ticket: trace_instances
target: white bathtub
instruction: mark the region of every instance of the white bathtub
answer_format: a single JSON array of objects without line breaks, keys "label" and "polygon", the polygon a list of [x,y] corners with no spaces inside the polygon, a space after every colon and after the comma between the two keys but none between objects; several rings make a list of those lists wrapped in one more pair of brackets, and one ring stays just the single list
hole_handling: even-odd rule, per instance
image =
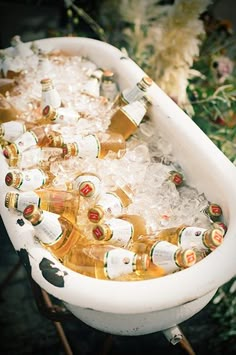
[{"label": "white bathtub", "polygon": [[[33,229],[27,222],[22,226],[20,213],[10,214],[4,206],[4,195],[11,189],[5,186],[4,178],[8,167],[0,151],[0,212],[6,228],[13,245],[23,258],[35,281],[50,294],[64,301],[68,309],[80,319],[91,326],[98,329],[109,333],[121,335],[141,335],[167,329],[191,317],[203,308],[211,299],[218,288],[234,276],[236,272],[236,168],[192,121],[157,85],[153,85],[149,92],[153,102],[153,106],[151,115],[156,124],[156,130],[163,132],[172,141],[175,153],[185,173],[186,178],[190,184],[197,187],[199,191],[204,192],[208,200],[218,203],[222,208],[228,230],[223,244],[203,260],[192,267],[178,273],[155,279],[137,282],[115,282],[99,280],[80,275],[64,267],[44,249],[33,241]],[[145,74],[133,61],[125,57],[119,50],[108,44],[92,39],[71,37],[47,39],[38,41],[39,46],[46,49],[59,48],[71,54],[86,55],[95,61],[97,65],[113,69],[118,75],[121,89],[134,85]]]}]

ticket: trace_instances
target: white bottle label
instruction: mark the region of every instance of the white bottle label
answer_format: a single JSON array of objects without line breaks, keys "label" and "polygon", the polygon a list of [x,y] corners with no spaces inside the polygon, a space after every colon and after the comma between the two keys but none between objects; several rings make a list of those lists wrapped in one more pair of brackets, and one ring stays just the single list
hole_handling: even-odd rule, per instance
[{"label": "white bottle label", "polygon": [[153,263],[158,266],[162,267],[166,272],[166,273],[170,273],[174,271],[179,269],[179,268],[176,263],[174,257],[175,253],[178,248],[176,245],[170,243],[165,241],[161,241],[154,244],[151,250],[150,255]]},{"label": "white bottle label", "polygon": [[9,121],[11,122],[2,123],[2,127],[4,132],[4,136],[3,134],[4,139],[10,142],[12,142],[14,141],[25,132],[25,127],[23,123],[14,121]]},{"label": "white bottle label", "polygon": [[78,145],[79,151],[79,156],[82,158],[96,158],[99,156],[100,150],[100,144],[96,136],[94,135],[88,135],[84,137],[82,137],[76,141]]},{"label": "white bottle label", "polygon": [[97,204],[98,206],[102,206],[103,209],[110,214],[116,216],[114,215],[118,215],[122,213],[123,206],[119,197],[114,194],[110,192],[109,193],[105,193],[99,200]]},{"label": "white bottle label", "polygon": [[61,98],[59,94],[55,88],[54,88],[47,91],[42,91],[41,107],[43,110],[45,106],[49,105],[53,107],[55,109],[59,108],[61,105]]},{"label": "white bottle label", "polygon": [[113,218],[106,222],[107,225],[111,228],[112,232],[112,234],[111,241],[121,246],[126,246],[130,240],[133,236],[133,232],[134,232],[132,224],[129,222],[121,219],[115,218]]},{"label": "white bottle label", "polygon": [[54,118],[53,122],[56,123],[67,125],[69,124],[73,125],[77,122],[79,118],[79,114],[74,110],[73,109],[60,107],[60,108],[57,109],[57,112]]},{"label": "white bottle label", "polygon": [[40,199],[38,195],[33,191],[28,191],[30,192],[25,192],[19,193],[18,199],[17,202],[17,210],[23,212],[24,210],[27,206],[32,204],[38,206],[39,208],[40,200]]},{"label": "white bottle label", "polygon": [[188,227],[184,228],[179,237],[179,246],[180,244],[182,248],[199,248],[208,249],[204,244],[202,239],[206,229],[198,227]]},{"label": "white bottle label", "polygon": [[36,136],[33,132],[28,131],[23,134],[13,142],[16,144],[16,145],[19,152],[20,153],[37,144],[38,140]]},{"label": "white bottle label", "polygon": [[109,279],[113,279],[122,275],[128,274],[133,272],[134,268],[133,264],[133,260],[135,256],[135,253],[131,252],[131,251],[120,248],[116,248],[118,249],[111,250],[106,253],[104,259],[104,269],[105,273]]},{"label": "white bottle label", "polygon": [[28,171],[26,171],[28,170],[22,171],[23,179],[22,183],[18,188],[19,190],[24,191],[31,191],[36,189],[40,187],[44,184],[45,180],[45,176],[42,170],[38,169],[32,169]]},{"label": "white bottle label", "polygon": [[126,105],[123,107],[121,109],[132,122],[137,126],[140,124],[146,112],[146,109],[144,105],[138,101],[135,101],[128,105]]},{"label": "white bottle label", "polygon": [[144,97],[144,91],[142,91],[136,84],[135,87],[131,89],[129,88],[127,88],[122,91],[122,95],[127,103],[130,103],[140,99],[143,95]]},{"label": "white bottle label", "polygon": [[35,234],[40,240],[42,242],[46,244],[52,244],[54,243],[61,237],[62,233],[62,229],[60,223],[58,219],[59,215],[46,211],[43,212],[44,217],[42,221],[37,225],[34,226]]},{"label": "white bottle label", "polygon": [[[93,192],[92,196],[99,194],[101,187],[101,182],[99,178],[93,175],[88,175],[90,174],[86,175],[81,175],[79,176],[73,181],[72,186],[74,190],[81,190],[81,192],[82,196],[86,197],[87,195],[90,196],[91,196],[91,192],[92,190],[90,186],[91,182],[94,186],[94,189],[93,187],[94,193]],[[83,185],[82,190],[81,187],[82,183]]]}]

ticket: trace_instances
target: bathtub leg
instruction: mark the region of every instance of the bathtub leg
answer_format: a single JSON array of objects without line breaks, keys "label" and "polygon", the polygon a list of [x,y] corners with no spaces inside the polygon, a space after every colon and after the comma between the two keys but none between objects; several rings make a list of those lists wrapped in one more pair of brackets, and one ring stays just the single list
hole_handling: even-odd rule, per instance
[{"label": "bathtub leg", "polygon": [[196,355],[196,354],[191,345],[187,339],[184,335],[179,327],[180,326],[173,326],[173,327],[166,329],[162,331],[164,335],[170,343],[174,345],[178,344],[185,350],[187,354],[192,355]]}]

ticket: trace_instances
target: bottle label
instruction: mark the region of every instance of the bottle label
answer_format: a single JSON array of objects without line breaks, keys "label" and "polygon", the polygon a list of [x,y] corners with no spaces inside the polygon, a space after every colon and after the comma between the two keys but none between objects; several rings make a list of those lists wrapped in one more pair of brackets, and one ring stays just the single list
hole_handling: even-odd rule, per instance
[{"label": "bottle label", "polygon": [[113,102],[118,94],[117,86],[116,83],[115,83],[111,81],[105,81],[107,82],[102,82],[101,86],[100,95],[105,97],[111,102]]},{"label": "bottle label", "polygon": [[108,279],[113,279],[122,275],[128,274],[133,272],[134,270],[134,264],[133,264],[135,256],[135,253],[131,252],[131,251],[120,248],[119,248],[108,251],[105,255],[104,258],[104,271]]},{"label": "bottle label", "polygon": [[62,235],[62,228],[58,219],[59,215],[46,211],[43,212],[44,217],[40,223],[34,226],[35,232],[36,235],[41,242],[47,244],[54,244]]},{"label": "bottle label", "polygon": [[122,93],[122,95],[124,99],[127,103],[130,103],[140,99],[144,94],[144,91],[140,89],[136,84],[135,87],[132,89],[128,88],[123,90]]},{"label": "bottle label", "polygon": [[97,205],[102,207],[105,211],[112,215],[118,215],[122,213],[123,206],[121,201],[118,196],[114,193],[109,192],[109,193],[104,194],[99,200],[97,204]]},{"label": "bottle label", "polygon": [[140,124],[146,112],[146,108],[145,107],[141,102],[137,101],[136,101],[124,106],[120,109],[129,119],[131,121],[137,126]]},{"label": "bottle label", "polygon": [[61,105],[61,98],[59,94],[55,88],[49,88],[48,91],[47,91],[43,89],[42,93],[41,106],[43,110],[45,106],[49,105],[53,107],[55,109],[59,108]]},{"label": "bottle label", "polygon": [[37,144],[38,140],[36,136],[32,131],[27,131],[29,132],[26,132],[13,142],[16,144],[16,145],[19,152],[20,153]]},{"label": "bottle label", "polygon": [[79,118],[79,114],[75,111],[69,108],[65,108],[62,107],[58,108],[55,116],[53,120],[54,123],[65,124],[76,124]]},{"label": "bottle label", "polygon": [[29,192],[25,192],[19,193],[19,195],[17,200],[17,204],[16,209],[22,212],[23,212],[25,208],[29,205],[35,205],[39,207],[40,203],[40,199],[38,195],[33,191],[27,191]]},{"label": "bottle label", "polygon": [[206,229],[198,227],[185,227],[181,232],[179,236],[179,240],[178,244],[181,245],[182,248],[199,248],[208,249],[205,245],[203,241],[204,234],[206,231]]},{"label": "bottle label", "polygon": [[84,137],[82,137],[76,141],[79,151],[79,156],[82,158],[96,158],[99,156],[100,150],[100,144],[96,136],[94,135],[88,135]]},{"label": "bottle label", "polygon": [[98,194],[100,191],[101,182],[99,178],[93,175],[88,175],[81,175],[79,176],[74,180],[72,185],[74,190],[78,189],[80,193],[83,197],[90,197]]},{"label": "bottle label", "polygon": [[133,226],[130,222],[120,219],[112,218],[114,219],[111,219],[107,222],[105,223],[111,228],[112,232],[112,236],[110,240],[115,243],[121,246],[126,246],[130,240],[133,236],[133,232],[134,232]]},{"label": "bottle label", "polygon": [[31,191],[36,189],[44,185],[45,181],[45,176],[42,170],[38,169],[32,169],[28,171],[26,171],[28,170],[22,171],[22,182],[18,189],[22,191]]},{"label": "bottle label", "polygon": [[150,252],[151,259],[154,264],[163,268],[164,269],[166,273],[170,273],[174,271],[179,269],[175,261],[175,253],[178,248],[177,246],[168,242],[164,241],[163,241],[158,242],[154,244]]},{"label": "bottle label", "polygon": [[25,132],[25,126],[23,123],[15,121],[9,121],[11,122],[2,123],[2,127],[4,132],[3,136],[6,141],[12,142],[14,141]]}]

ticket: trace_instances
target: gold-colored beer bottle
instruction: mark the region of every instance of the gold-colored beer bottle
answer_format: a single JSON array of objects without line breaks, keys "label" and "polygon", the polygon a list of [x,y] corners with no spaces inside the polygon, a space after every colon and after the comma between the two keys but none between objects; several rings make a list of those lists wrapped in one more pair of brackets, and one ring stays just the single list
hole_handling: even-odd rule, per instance
[{"label": "gold-colored beer bottle", "polygon": [[19,117],[20,113],[1,93],[0,95],[0,122],[2,123],[11,121],[15,120]]},{"label": "gold-colored beer bottle", "polygon": [[4,156],[8,159],[12,159],[17,158],[17,155],[34,146],[44,147],[49,145],[50,141],[48,134],[50,130],[51,129],[46,126],[36,126],[27,131],[20,136],[12,143],[10,145],[6,146],[3,152]]},{"label": "gold-colored beer bottle", "polygon": [[100,193],[101,189],[101,181],[100,177],[96,174],[91,172],[82,172],[84,173],[80,173],[72,180],[71,185],[72,190],[78,191],[79,195],[85,198],[89,198],[93,197],[94,198]]},{"label": "gold-colored beer bottle", "polygon": [[34,127],[36,125],[31,122],[27,122],[16,120],[12,120],[10,121],[1,123],[0,126],[0,139],[4,139],[6,141],[11,143],[13,142],[24,133],[28,130]]},{"label": "gold-colored beer bottle", "polygon": [[35,205],[29,205],[24,209],[23,214],[24,218],[28,220],[33,225],[36,237],[40,240],[41,244],[51,252],[57,258],[62,260],[68,254],[72,247],[77,244],[81,244],[85,245],[88,243],[88,239],[83,235],[81,233],[78,227],[67,219],[54,213],[46,211],[40,209]]},{"label": "gold-colored beer bottle", "polygon": [[75,110],[71,108],[67,107],[63,107],[53,108],[52,106],[48,105],[46,106],[45,106],[42,112],[42,117],[41,119],[42,123],[49,123],[54,124],[52,123],[63,125],[75,125],[78,121],[80,117],[79,113]]},{"label": "gold-colored beer bottle", "polygon": [[40,82],[42,86],[41,105],[42,111],[45,107],[46,106],[51,106],[55,109],[56,109],[63,105],[62,104],[61,98],[57,90],[54,86],[53,80],[49,78],[44,78],[46,79],[42,79]]},{"label": "gold-colored beer bottle", "polygon": [[108,218],[112,216],[117,216],[122,214],[124,208],[128,206],[132,201],[133,193],[132,189],[128,183],[122,186],[117,186],[113,191],[107,192],[101,195],[95,205],[88,209],[88,218],[91,222],[96,223],[100,222],[104,218]]},{"label": "gold-colored beer bottle", "polygon": [[139,236],[147,234],[146,220],[142,216],[138,215],[133,215],[126,214],[119,216],[119,218],[112,218],[105,221],[104,223],[98,224],[93,228],[93,236],[96,240],[101,241],[105,241],[118,246],[123,247],[127,247],[129,243],[137,240]]},{"label": "gold-colored beer bottle", "polygon": [[106,244],[98,244],[92,243],[85,246],[77,244],[63,259],[63,264],[69,268],[81,274],[82,274],[99,279],[115,279],[122,276],[124,280],[134,273],[139,275],[139,273],[148,272],[149,264],[149,258],[147,254],[135,254],[134,252],[121,248]]},{"label": "gold-colored beer bottle", "polygon": [[183,248],[192,248],[201,249],[212,250],[221,245],[223,241],[224,233],[223,229],[219,228],[211,228],[207,229],[199,227],[195,227],[184,225],[177,227],[169,228],[161,230],[155,237],[158,240],[165,240],[169,242],[180,246]]},{"label": "gold-colored beer bottle", "polygon": [[85,136],[81,136],[81,138],[76,137],[74,143],[68,143],[63,146],[63,154],[65,158],[76,156],[83,158],[97,158],[102,159],[108,155],[108,153],[112,154],[112,157],[117,158],[121,158],[125,153],[126,147],[126,143],[122,135],[117,133],[107,131],[102,133],[90,134]]},{"label": "gold-colored beer bottle", "polygon": [[135,101],[139,100],[141,97],[145,95],[145,94],[149,87],[150,88],[153,83],[152,79],[150,77],[146,76],[144,76],[140,81],[136,83],[134,87],[130,88],[127,88],[122,91],[119,97],[119,98],[118,102],[119,106],[123,106]]},{"label": "gold-colored beer bottle", "polygon": [[15,188],[21,191],[30,191],[35,190],[42,187],[49,187],[53,186],[53,182],[56,177],[56,176],[49,171],[50,170],[39,168],[33,168],[35,169],[20,170],[16,170],[10,171],[6,174],[5,178],[5,182],[7,186]]},{"label": "gold-colored beer bottle", "polygon": [[27,206],[32,204],[38,206],[40,209],[55,213],[69,220],[73,223],[76,223],[76,219],[78,214],[80,203],[80,198],[79,194],[75,191],[59,191],[51,189],[39,189],[34,191],[18,192],[7,192],[5,196],[5,207],[11,209],[17,210],[23,212]]},{"label": "gold-colored beer bottle", "polygon": [[100,84],[103,71],[102,69],[98,68],[89,76],[82,89],[82,93],[96,97],[99,97],[100,95]]},{"label": "gold-colored beer bottle", "polygon": [[130,103],[120,108],[112,115],[109,127],[108,128],[110,131],[118,133],[123,136],[125,140],[129,138],[137,129],[147,111],[148,107],[150,103],[150,99],[143,95],[140,99]]},{"label": "gold-colored beer bottle", "polygon": [[108,99],[109,102],[111,103],[115,102],[119,92],[117,83],[114,77],[114,72],[113,72],[110,70],[104,70],[101,80],[100,89],[100,95]]},{"label": "gold-colored beer bottle", "polygon": [[10,156],[8,160],[8,165],[11,167],[21,169],[28,169],[36,167],[45,168],[49,168],[51,163],[58,161],[63,160],[62,153],[62,148],[44,147],[37,147],[37,146],[29,149],[21,153],[14,156]]},{"label": "gold-colored beer bottle", "polygon": [[177,271],[184,268],[187,268],[195,264],[197,260],[196,252],[192,249],[188,248],[183,249],[182,247],[176,245],[166,241],[162,241],[146,236],[140,236],[137,240],[133,242],[131,241],[129,245],[129,249],[137,253],[147,253],[152,261],[156,266],[160,266],[165,272],[167,274]]}]

